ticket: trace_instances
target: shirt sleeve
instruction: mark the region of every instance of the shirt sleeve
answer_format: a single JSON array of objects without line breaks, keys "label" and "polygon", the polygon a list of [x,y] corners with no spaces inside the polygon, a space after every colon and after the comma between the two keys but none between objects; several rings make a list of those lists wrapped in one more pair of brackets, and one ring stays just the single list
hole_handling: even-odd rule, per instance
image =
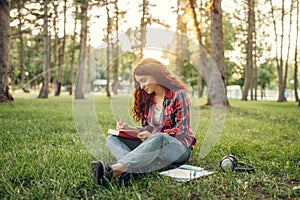
[{"label": "shirt sleeve", "polygon": [[145,121],[142,121],[142,126],[141,127],[137,127],[137,128],[139,132],[146,131],[152,132],[153,131],[153,127],[152,127],[149,125],[147,120],[143,120]]}]

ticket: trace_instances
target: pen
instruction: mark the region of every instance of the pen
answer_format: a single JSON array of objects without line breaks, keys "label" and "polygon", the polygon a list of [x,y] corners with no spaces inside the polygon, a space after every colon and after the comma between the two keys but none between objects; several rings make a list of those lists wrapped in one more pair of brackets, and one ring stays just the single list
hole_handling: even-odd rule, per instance
[{"label": "pen", "polygon": [[120,117],[119,125],[119,129],[121,129],[120,126],[122,126],[122,117]]}]

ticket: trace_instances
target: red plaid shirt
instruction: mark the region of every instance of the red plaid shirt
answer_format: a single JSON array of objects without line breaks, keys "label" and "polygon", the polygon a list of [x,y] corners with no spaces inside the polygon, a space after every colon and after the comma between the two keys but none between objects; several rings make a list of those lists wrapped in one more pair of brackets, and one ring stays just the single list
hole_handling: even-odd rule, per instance
[{"label": "red plaid shirt", "polygon": [[192,130],[190,126],[190,103],[189,99],[184,91],[182,90],[175,92],[169,91],[171,90],[166,90],[164,99],[163,103],[162,114],[160,118],[159,124],[162,126],[155,126],[153,116],[154,116],[155,102],[151,100],[146,120],[142,120],[142,126],[141,131],[146,130],[154,134],[158,132],[163,132],[178,139],[186,146],[195,145],[196,143],[196,139]]}]

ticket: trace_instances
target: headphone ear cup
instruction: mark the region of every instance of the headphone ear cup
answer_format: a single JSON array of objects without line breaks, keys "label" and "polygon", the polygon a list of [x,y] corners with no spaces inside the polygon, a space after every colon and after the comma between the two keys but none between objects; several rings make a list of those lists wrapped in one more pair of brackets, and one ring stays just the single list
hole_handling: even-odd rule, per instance
[{"label": "headphone ear cup", "polygon": [[220,162],[220,166],[223,171],[228,171],[226,172],[232,171],[230,172],[234,171],[235,168],[237,164],[237,160],[236,159],[233,155],[228,155],[230,156],[225,156]]},{"label": "headphone ear cup", "polygon": [[234,165],[234,167],[236,167],[238,162],[236,158],[234,157],[236,156],[231,155],[227,156],[231,159]]},{"label": "headphone ear cup", "polygon": [[254,172],[254,168],[253,166],[237,160],[233,155],[228,155],[224,157],[223,158],[220,162],[220,166],[223,171],[227,172],[231,172],[235,171],[240,172]]}]

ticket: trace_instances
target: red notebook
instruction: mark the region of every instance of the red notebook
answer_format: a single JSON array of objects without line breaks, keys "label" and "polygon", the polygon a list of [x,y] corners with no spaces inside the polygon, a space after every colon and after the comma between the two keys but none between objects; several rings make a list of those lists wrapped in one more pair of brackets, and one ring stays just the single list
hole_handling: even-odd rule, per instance
[{"label": "red notebook", "polygon": [[132,139],[136,140],[140,140],[137,136],[138,132],[137,132],[130,130],[122,130],[108,129],[108,133],[112,135],[114,135],[120,137]]}]

